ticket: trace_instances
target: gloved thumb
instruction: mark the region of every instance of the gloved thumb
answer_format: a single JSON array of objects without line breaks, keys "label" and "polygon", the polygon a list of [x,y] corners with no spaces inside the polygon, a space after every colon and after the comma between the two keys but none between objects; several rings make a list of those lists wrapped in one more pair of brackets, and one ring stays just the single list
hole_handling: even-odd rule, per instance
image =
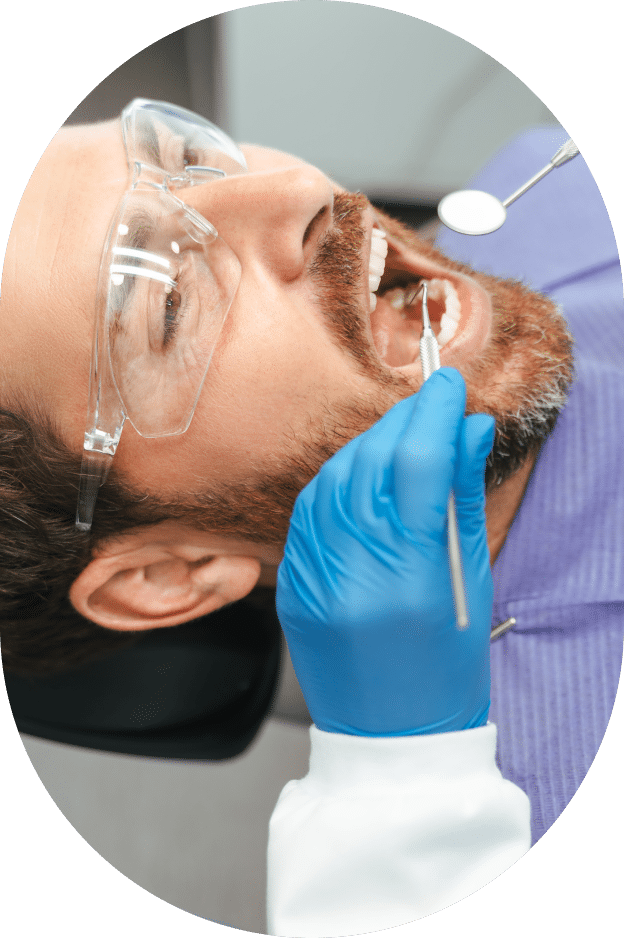
[{"label": "gloved thumb", "polygon": [[417,531],[432,533],[443,529],[447,503],[452,483],[458,442],[464,420],[466,389],[464,379],[456,369],[445,367],[432,374],[418,393],[410,421],[397,446],[394,457],[394,495],[397,512],[402,524],[413,533]]}]

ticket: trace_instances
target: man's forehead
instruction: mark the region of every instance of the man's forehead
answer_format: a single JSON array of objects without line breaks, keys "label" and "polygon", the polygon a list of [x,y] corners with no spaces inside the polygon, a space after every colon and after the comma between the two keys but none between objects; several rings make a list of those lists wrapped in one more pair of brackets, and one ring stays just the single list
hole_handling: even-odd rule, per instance
[{"label": "man's forehead", "polygon": [[128,170],[118,121],[101,124],[70,127],[59,130],[37,164],[20,202],[8,242],[3,275],[0,326],[8,337],[0,354],[1,365],[8,369],[8,384],[29,398],[47,400],[51,411],[58,416],[62,427],[71,424],[74,410],[84,411],[95,308],[95,297],[101,252],[115,207],[127,183]]},{"label": "man's forehead", "polygon": [[72,277],[72,290],[85,293],[76,297],[79,307],[94,300],[95,283],[101,252],[115,207],[127,184],[128,171],[118,120],[105,123],[64,128],[54,138],[36,169],[25,195],[23,217],[17,227],[22,251],[29,249],[31,238],[36,237],[41,249],[37,259],[43,271],[50,264],[50,289],[62,289],[64,277]]},{"label": "man's forehead", "polygon": [[120,118],[115,118],[107,121],[63,127],[58,131],[44,155],[42,162],[46,158],[58,165],[65,163],[67,168],[80,177],[91,174],[107,172],[101,181],[111,181],[115,179],[125,182],[127,178],[127,164],[123,142]]}]

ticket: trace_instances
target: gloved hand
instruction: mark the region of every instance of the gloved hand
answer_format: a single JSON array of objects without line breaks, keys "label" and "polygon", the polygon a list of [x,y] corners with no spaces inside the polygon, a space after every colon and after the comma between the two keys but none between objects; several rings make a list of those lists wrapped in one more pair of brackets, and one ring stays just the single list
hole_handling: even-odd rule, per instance
[{"label": "gloved hand", "polygon": [[[494,419],[484,414],[464,417],[466,392],[463,378],[455,369],[444,368],[432,374],[417,394],[398,403],[376,424],[336,453],[297,497],[277,582],[277,613],[286,638],[295,671],[314,723],[322,730],[356,735],[391,736],[437,733],[484,725],[488,718],[490,686],[489,651],[493,590],[485,528],[484,463],[493,443]],[[452,488],[455,495],[470,627],[457,630],[447,548],[447,503]]]}]

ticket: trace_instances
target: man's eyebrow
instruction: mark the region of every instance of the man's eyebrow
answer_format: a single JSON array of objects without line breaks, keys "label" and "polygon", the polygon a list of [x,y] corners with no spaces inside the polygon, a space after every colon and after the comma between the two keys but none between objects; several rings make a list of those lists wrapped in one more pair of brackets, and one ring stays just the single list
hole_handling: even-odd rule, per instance
[{"label": "man's eyebrow", "polygon": [[[144,209],[136,212],[126,220],[127,231],[120,240],[119,247],[141,250],[145,249],[155,228],[154,220]],[[136,278],[132,276],[124,276],[122,284],[115,286],[115,304],[117,308],[113,311],[112,338],[126,331],[125,325],[122,320],[121,313],[126,306],[135,287]],[[134,266],[141,267],[141,260],[133,260]]]},{"label": "man's eyebrow", "polygon": [[155,127],[151,123],[143,129],[142,136],[142,141],[144,145],[144,149],[151,162],[158,166],[161,166],[161,154],[158,136]]},{"label": "man's eyebrow", "polygon": [[155,229],[155,219],[146,211],[142,209],[135,212],[126,222],[128,231],[123,237],[121,244],[125,247],[129,247],[135,249],[145,249]]}]

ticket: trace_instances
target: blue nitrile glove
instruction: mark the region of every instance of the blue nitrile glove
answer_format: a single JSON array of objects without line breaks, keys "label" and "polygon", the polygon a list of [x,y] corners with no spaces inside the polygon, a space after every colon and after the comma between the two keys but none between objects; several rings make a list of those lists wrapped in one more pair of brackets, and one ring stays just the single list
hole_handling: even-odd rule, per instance
[{"label": "blue nitrile glove", "polygon": [[[376,424],[336,453],[297,497],[277,582],[277,610],[300,686],[315,725],[323,730],[355,735],[390,736],[436,733],[480,726],[488,720],[490,685],[489,651],[493,590],[485,528],[484,465],[493,442],[494,418],[481,414],[465,418],[465,383],[457,370],[444,367],[429,378],[418,394],[399,402]],[[455,495],[470,626],[462,632],[456,626],[447,544],[447,504],[452,487]]]}]

